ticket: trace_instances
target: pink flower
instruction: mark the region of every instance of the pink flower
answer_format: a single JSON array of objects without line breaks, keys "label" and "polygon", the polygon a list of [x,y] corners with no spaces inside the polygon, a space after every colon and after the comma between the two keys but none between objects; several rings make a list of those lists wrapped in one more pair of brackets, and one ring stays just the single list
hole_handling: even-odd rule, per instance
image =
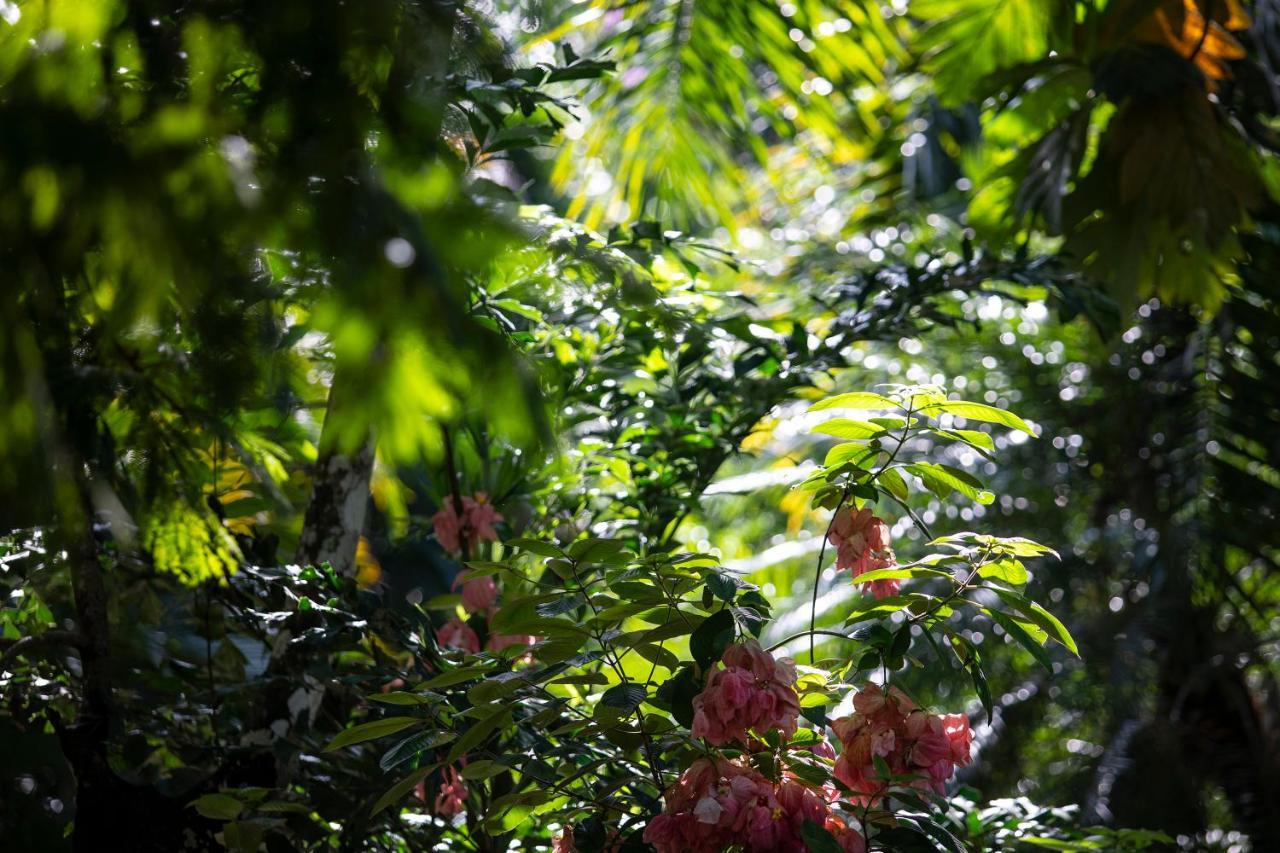
[{"label": "pink flower", "polygon": [[882,760],[893,774],[913,776],[910,787],[942,792],[944,784],[953,775],[956,764],[968,763],[971,735],[966,717],[959,715],[939,716],[920,709],[899,689],[892,687],[886,692],[880,686],[868,683],[853,698],[855,714],[832,722],[832,727],[842,744],[842,751],[835,764],[835,777],[855,792],[854,801],[863,804],[877,802],[890,786],[876,768],[876,758]]},{"label": "pink flower", "polygon": [[862,853],[861,836],[846,827],[842,819],[830,810],[835,790],[815,788],[786,773],[778,784],[772,783],[750,767],[732,760],[703,758],[696,760],[664,794],[665,811],[648,823],[643,839],[661,853],[714,853],[731,847],[755,853],[770,851],[801,853],[806,849],[801,832],[805,822],[810,821],[829,827],[848,853]]},{"label": "pink flower", "polygon": [[574,831],[572,826],[565,826],[560,834],[553,839],[552,848],[552,853],[575,853],[576,849],[574,837]]},{"label": "pink flower", "polygon": [[958,766],[967,766],[971,760],[972,742],[972,733],[967,716],[960,714],[951,714],[942,716],[944,731],[950,743],[951,749],[951,761]]},{"label": "pink flower", "polygon": [[442,784],[435,800],[435,813],[440,816],[451,817],[460,813],[465,810],[465,802],[468,792],[465,782],[455,768],[449,767],[444,771]]},{"label": "pink flower", "polygon": [[950,762],[951,744],[945,733],[941,717],[929,714],[923,711],[915,711],[908,716],[906,725],[908,737],[914,741],[911,750],[911,762],[919,767],[930,768],[939,762]]},{"label": "pink flower", "polygon": [[[464,609],[467,613],[474,613],[491,609],[497,600],[498,590],[496,583],[491,576],[484,576],[462,582],[461,602]],[[461,575],[453,582],[456,590]]]},{"label": "pink flower", "polygon": [[[873,514],[869,506],[857,511],[848,506],[838,512],[832,522],[828,540],[837,550],[836,568],[851,570],[855,578],[870,571],[892,567],[897,562],[891,547],[890,532],[885,522]],[[872,594],[878,599],[898,594],[902,582],[897,579],[871,581]]]},{"label": "pink flower", "polygon": [[828,816],[825,827],[836,839],[843,853],[866,853],[866,841],[859,832],[850,827],[842,820],[833,814]]},{"label": "pink flower", "polygon": [[432,520],[436,539],[444,550],[451,553],[459,553],[462,530],[462,522],[452,501],[447,499],[445,503],[433,516]]},{"label": "pink flower", "polygon": [[494,652],[498,652],[510,646],[520,644],[531,646],[539,641],[539,637],[530,635],[513,635],[491,634],[488,639],[486,647],[488,651]]},{"label": "pink flower", "polygon": [[723,654],[724,668],[712,670],[705,688],[693,701],[694,715],[692,733],[720,746],[736,741],[747,744],[749,732],[763,733],[777,728],[784,738],[790,738],[796,731],[800,705],[794,686],[796,678],[793,662],[788,659],[776,660],[753,639],[730,645]]},{"label": "pink flower", "polygon": [[462,513],[458,514],[457,501],[448,496],[432,519],[437,540],[447,552],[458,554],[484,540],[497,541],[498,537],[494,525],[504,519],[488,501],[485,493],[478,493],[473,497],[461,497]]},{"label": "pink flower", "polygon": [[814,755],[834,761],[837,755],[832,747],[825,738],[821,740],[802,748],[806,748]]},{"label": "pink flower", "polygon": [[436,630],[436,638],[438,643],[442,648],[459,650],[471,654],[478,653],[480,649],[480,641],[474,630],[455,615],[443,625]]}]

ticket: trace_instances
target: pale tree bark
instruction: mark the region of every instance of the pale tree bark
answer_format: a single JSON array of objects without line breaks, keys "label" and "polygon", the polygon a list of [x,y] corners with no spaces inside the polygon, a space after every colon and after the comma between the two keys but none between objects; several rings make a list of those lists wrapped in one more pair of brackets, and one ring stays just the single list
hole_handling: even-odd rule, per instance
[{"label": "pale tree bark", "polygon": [[355,558],[367,511],[375,452],[373,437],[369,434],[355,453],[344,453],[337,445],[335,424],[343,416],[345,374],[336,370],[330,389],[325,422],[322,431],[319,454],[313,475],[311,489],[296,557],[298,563],[315,565],[328,562],[338,574],[350,576],[356,572]]}]

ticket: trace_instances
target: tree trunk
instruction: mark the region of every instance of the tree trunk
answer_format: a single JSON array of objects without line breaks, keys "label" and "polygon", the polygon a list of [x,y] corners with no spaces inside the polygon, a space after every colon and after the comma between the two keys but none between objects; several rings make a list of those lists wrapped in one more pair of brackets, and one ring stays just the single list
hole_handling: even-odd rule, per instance
[{"label": "tree trunk", "polygon": [[355,453],[343,453],[337,445],[335,423],[341,416],[344,374],[336,370],[330,390],[325,422],[321,435],[319,456],[315,468],[296,559],[301,564],[329,563],[340,575],[354,575],[356,551],[366,516],[375,451],[372,437],[367,437]]}]

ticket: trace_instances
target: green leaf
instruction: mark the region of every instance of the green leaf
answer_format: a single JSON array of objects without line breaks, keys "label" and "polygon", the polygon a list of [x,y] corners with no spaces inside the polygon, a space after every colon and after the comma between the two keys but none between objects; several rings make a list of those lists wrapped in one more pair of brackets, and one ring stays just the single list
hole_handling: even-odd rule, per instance
[{"label": "green leaf", "polygon": [[973,430],[947,429],[930,429],[931,433],[950,440],[967,444],[980,452],[985,456],[990,458],[995,449],[994,440],[988,433]]},{"label": "green leaf", "polygon": [[975,653],[966,668],[969,673],[981,703],[989,721],[991,720],[993,711],[993,702],[988,680],[978,661],[977,655]]},{"label": "green leaf", "polygon": [[846,626],[869,619],[883,617],[906,608],[920,597],[917,596],[891,596],[881,599],[866,598],[855,606],[845,621]]},{"label": "green leaf", "polygon": [[900,500],[905,501],[908,497],[908,488],[904,479],[896,468],[889,468],[882,471],[877,479],[877,483],[886,489],[892,495]]},{"label": "green leaf", "polygon": [[477,665],[464,667],[447,671],[424,682],[421,686],[425,688],[433,688],[451,686],[471,680],[482,677],[489,671],[490,667]]},{"label": "green leaf", "polygon": [[581,596],[574,594],[567,594],[537,605],[535,609],[538,615],[544,617],[551,617],[565,614],[582,606],[585,602]]},{"label": "green leaf", "polygon": [[444,730],[425,730],[411,735],[401,740],[388,749],[379,760],[379,765],[382,770],[388,771],[428,750],[456,740],[456,733]]},{"label": "green leaf", "polygon": [[256,853],[261,849],[266,826],[257,821],[237,821],[223,825],[222,840],[227,849],[239,853]]},{"label": "green leaf", "polygon": [[944,499],[950,495],[952,491],[957,491],[982,505],[989,505],[995,500],[994,494],[982,488],[981,482],[968,473],[950,466],[934,463],[923,462],[903,465],[904,469],[919,477],[927,489],[939,497]]},{"label": "green leaf", "polygon": [[1050,672],[1052,672],[1052,662],[1043,646],[1015,620],[1004,613],[983,607],[983,612],[987,614],[1003,627],[1005,631],[1032,655],[1034,659]]},{"label": "green leaf", "polygon": [[727,610],[721,610],[708,617],[690,636],[690,651],[695,661],[705,669],[721,657],[725,649],[733,641],[735,634],[735,624],[732,614]]},{"label": "green leaf", "polygon": [[892,399],[870,392],[853,392],[826,398],[810,406],[809,411],[818,411],[837,408],[868,410],[897,409],[899,405]]},{"label": "green leaf", "polygon": [[1049,547],[1022,537],[1012,537],[1008,538],[999,538],[995,540],[1001,550],[1014,556],[1023,557],[1031,557],[1045,555],[1050,555],[1056,558],[1061,559],[1057,551]]},{"label": "green leaf", "polygon": [[866,463],[874,457],[879,451],[875,448],[863,443],[853,442],[848,442],[835,445],[829,449],[824,459],[823,468],[818,470],[809,478],[817,482],[824,482],[827,477],[827,470],[843,464],[848,463],[856,468],[864,468]]},{"label": "green leaf", "polygon": [[256,812],[271,814],[271,813],[284,814],[311,814],[312,808],[303,804],[284,801],[269,801],[256,807]]},{"label": "green leaf", "polygon": [[966,849],[963,843],[944,826],[923,815],[917,815],[912,817],[919,828],[941,846],[947,853],[965,853]]},{"label": "green leaf", "polygon": [[716,597],[726,602],[732,601],[736,595],[739,589],[754,589],[754,586],[740,579],[735,575],[726,571],[713,570],[706,573],[705,578],[705,584]]},{"label": "green leaf", "polygon": [[551,558],[564,556],[563,551],[550,543],[528,538],[513,538],[504,543],[509,546],[542,556]]},{"label": "green leaf", "polygon": [[1106,849],[1104,840],[1096,840],[1086,839],[1069,841],[1046,837],[1026,837],[1021,839],[1022,842],[1033,846],[1072,853],[1088,853],[1088,851],[1101,851]]},{"label": "green leaf", "polygon": [[334,751],[341,748],[386,736],[426,722],[422,717],[389,717],[357,725],[342,732],[337,736],[323,749],[327,752]]},{"label": "green leaf", "polygon": [[823,826],[811,820],[806,820],[801,828],[801,837],[809,853],[842,853],[843,849],[835,837]]},{"label": "green leaf", "polygon": [[1006,556],[982,565],[979,569],[979,576],[983,578],[997,579],[1014,586],[1022,586],[1026,584],[1029,578],[1029,574],[1024,564],[1016,558]]},{"label": "green leaf", "polygon": [[[492,300],[489,304],[500,309],[523,316],[536,322],[542,322],[542,313],[536,308],[519,302],[513,299],[499,299]],[[493,150],[492,145],[488,150]]]},{"label": "green leaf", "polygon": [[567,551],[570,558],[583,563],[603,563],[610,564],[625,557],[626,544],[618,540],[594,538],[589,538],[576,541],[569,545]]},{"label": "green leaf", "polygon": [[1032,622],[1078,657],[1078,648],[1074,640],[1062,622],[1040,605],[1014,592],[994,587],[989,587],[994,592]]},{"label": "green leaf", "polygon": [[650,662],[673,671],[679,668],[680,661],[673,653],[658,645],[649,643],[637,643],[633,648],[637,654]]},{"label": "green leaf", "polygon": [[919,413],[931,416],[947,413],[970,420],[994,423],[1018,430],[1034,437],[1035,433],[1029,424],[1021,418],[1011,412],[983,404],[963,401],[947,401],[947,402],[932,404],[921,409]]},{"label": "green leaf", "polygon": [[512,708],[505,706],[498,706],[491,711],[468,729],[453,745],[444,763],[451,764],[485,740],[492,732],[504,726],[509,722],[513,715]]},{"label": "green leaf", "polygon": [[855,583],[867,583],[881,580],[923,578],[941,578],[949,580],[953,580],[953,575],[947,572],[920,566],[913,567],[896,567],[874,570],[859,575],[854,578]]},{"label": "green leaf", "polygon": [[371,816],[376,815],[405,796],[429,775],[441,766],[440,761],[417,770],[398,782],[385,792],[374,805],[370,812]]},{"label": "green leaf", "polygon": [[213,820],[228,821],[235,820],[245,808],[244,804],[237,798],[221,793],[204,794],[188,805],[193,808],[202,816]]},{"label": "green leaf", "polygon": [[843,439],[862,440],[884,436],[888,432],[884,428],[872,423],[851,419],[837,418],[820,424],[813,428],[812,432],[831,436]]},{"label": "green leaf", "polygon": [[692,666],[686,666],[660,686],[656,692],[655,698],[669,706],[673,718],[681,725],[687,728],[691,726],[694,714],[692,704],[693,698],[701,692],[702,686],[694,675]]},{"label": "green leaf", "polygon": [[402,691],[394,691],[383,694],[370,694],[367,698],[373,701],[389,704],[406,706],[411,705],[420,705],[429,704],[430,700],[426,697],[420,695]]},{"label": "green leaf", "polygon": [[494,761],[481,759],[469,762],[467,766],[463,768],[460,775],[465,779],[474,781],[488,779],[510,770],[509,766]]},{"label": "green leaf", "polygon": [[924,24],[917,42],[917,55],[926,57],[924,67],[931,75],[935,90],[945,106],[954,107],[986,92],[981,84],[984,78],[999,70],[1040,60],[1048,50],[1054,4],[1040,0],[912,0],[911,14]]},{"label": "green leaf", "polygon": [[625,714],[630,712],[646,699],[647,693],[644,687],[638,684],[618,684],[606,691],[601,697],[600,704],[607,707],[614,708]]}]

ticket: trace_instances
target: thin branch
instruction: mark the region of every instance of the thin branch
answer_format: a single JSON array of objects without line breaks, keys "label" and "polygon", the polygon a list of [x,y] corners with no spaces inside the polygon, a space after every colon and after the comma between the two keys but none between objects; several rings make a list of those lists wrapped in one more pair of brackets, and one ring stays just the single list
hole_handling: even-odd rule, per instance
[{"label": "thin branch", "polygon": [[53,647],[68,646],[80,650],[88,643],[84,635],[75,631],[51,630],[40,634],[24,637],[12,642],[0,657],[0,671],[5,670],[12,659],[21,656],[30,656],[34,653]]}]

